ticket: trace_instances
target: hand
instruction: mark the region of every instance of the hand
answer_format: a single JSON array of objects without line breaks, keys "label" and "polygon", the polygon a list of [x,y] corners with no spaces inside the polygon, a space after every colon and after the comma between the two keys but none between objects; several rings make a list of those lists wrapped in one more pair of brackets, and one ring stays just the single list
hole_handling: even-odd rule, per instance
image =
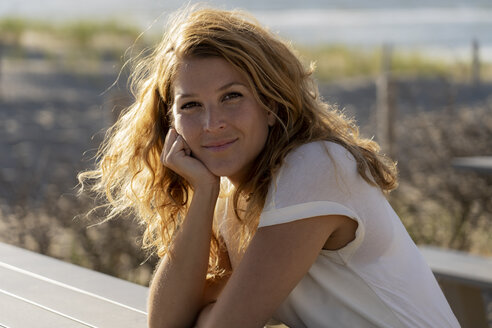
[{"label": "hand", "polygon": [[200,187],[214,187],[218,189],[220,182],[220,178],[212,174],[205,165],[191,154],[191,150],[181,135],[180,136],[174,128],[170,128],[166,136],[161,156],[161,161],[163,165],[169,168],[181,176],[189,182],[195,190]]}]

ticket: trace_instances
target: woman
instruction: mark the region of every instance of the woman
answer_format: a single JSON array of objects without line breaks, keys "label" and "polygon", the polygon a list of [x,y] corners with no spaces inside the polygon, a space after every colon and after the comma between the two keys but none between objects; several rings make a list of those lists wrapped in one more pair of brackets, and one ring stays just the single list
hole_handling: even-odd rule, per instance
[{"label": "woman", "polygon": [[273,317],[292,327],[455,327],[459,326],[431,272],[384,195],[397,186],[396,167],[392,161],[380,154],[376,142],[359,137],[356,125],[321,100],[309,70],[304,68],[291,48],[244,13],[205,9],[181,11],[173,18],[162,41],[151,55],[137,65],[134,83],[136,100],[113,127],[102,149],[98,170],[81,174],[80,180],[98,178],[94,190],[105,192],[113,208],[110,217],[132,209],[145,225],[144,245],[156,250],[161,259],[150,287],[149,310],[149,327],[262,327]]}]

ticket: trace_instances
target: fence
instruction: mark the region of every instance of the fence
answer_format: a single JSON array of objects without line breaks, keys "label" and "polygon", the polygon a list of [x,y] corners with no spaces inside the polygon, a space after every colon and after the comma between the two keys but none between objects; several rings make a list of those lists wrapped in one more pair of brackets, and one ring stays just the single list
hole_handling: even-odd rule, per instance
[{"label": "fence", "polygon": [[[376,105],[376,114],[377,122],[376,126],[377,132],[377,139],[382,148],[390,157],[395,158],[396,149],[395,148],[395,122],[397,118],[396,98],[397,94],[397,87],[396,80],[392,73],[392,59],[393,47],[387,43],[382,46],[381,67],[381,72],[376,82],[376,94],[377,98]],[[471,69],[470,82],[475,88],[479,88],[481,84],[480,46],[478,40],[473,40],[471,48]]]}]

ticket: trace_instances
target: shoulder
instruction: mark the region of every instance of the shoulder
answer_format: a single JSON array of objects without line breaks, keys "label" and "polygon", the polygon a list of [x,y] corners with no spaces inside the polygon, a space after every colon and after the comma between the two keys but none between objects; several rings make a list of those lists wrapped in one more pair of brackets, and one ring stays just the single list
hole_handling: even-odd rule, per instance
[{"label": "shoulder", "polygon": [[333,142],[327,141],[316,141],[301,145],[290,152],[285,158],[282,169],[284,175],[300,174],[311,175],[316,174],[331,175],[329,174],[353,175],[357,173],[357,164],[355,159],[351,153],[343,146]]},{"label": "shoulder", "polygon": [[355,161],[355,160],[351,153],[346,148],[339,144],[334,142],[328,141],[316,141],[304,144],[303,144],[292,150],[286,157],[286,161],[289,161],[299,159],[329,159],[337,161],[346,161],[348,160]]},{"label": "shoulder", "polygon": [[358,171],[357,161],[348,149],[336,143],[327,141],[317,141],[301,145],[294,149],[286,156],[280,169],[276,174],[271,183],[267,195],[264,210],[283,207],[296,203],[310,203],[316,201],[327,201],[345,204],[351,201],[362,201],[367,194],[379,191],[364,180]]},{"label": "shoulder", "polygon": [[272,181],[266,200],[267,208],[282,206],[288,204],[324,200],[342,199],[347,197],[360,182],[355,159],[346,148],[333,142],[323,141],[317,141],[301,145],[294,149],[286,156],[281,168]]}]

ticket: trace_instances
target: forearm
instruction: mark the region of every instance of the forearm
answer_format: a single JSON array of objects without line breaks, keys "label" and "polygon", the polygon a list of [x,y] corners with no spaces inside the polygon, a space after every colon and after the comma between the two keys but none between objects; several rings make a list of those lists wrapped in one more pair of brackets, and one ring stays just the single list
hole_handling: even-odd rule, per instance
[{"label": "forearm", "polygon": [[205,327],[206,322],[212,310],[215,303],[210,303],[202,309],[201,310],[197,317],[196,321],[195,328],[200,328]]},{"label": "forearm", "polygon": [[178,232],[171,249],[171,256],[165,256],[159,265],[150,287],[149,308],[149,327],[187,327],[191,326],[196,316],[201,309],[203,293],[205,287],[212,231],[213,216],[217,194],[217,190],[196,190],[184,221]]}]

